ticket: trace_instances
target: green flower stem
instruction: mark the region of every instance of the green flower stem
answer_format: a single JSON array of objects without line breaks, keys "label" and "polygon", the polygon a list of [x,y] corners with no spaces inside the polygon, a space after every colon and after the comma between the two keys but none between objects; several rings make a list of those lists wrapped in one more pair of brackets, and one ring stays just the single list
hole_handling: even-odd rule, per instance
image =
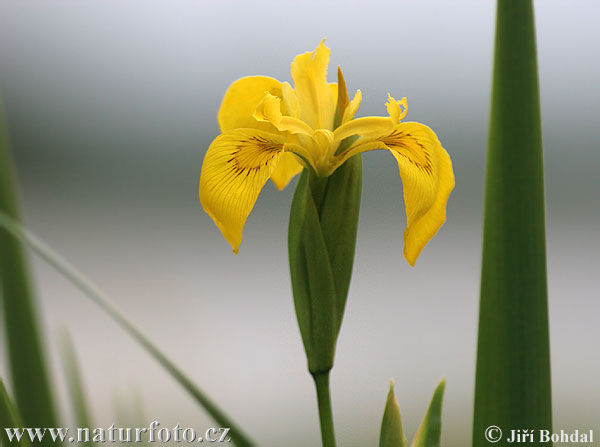
[{"label": "green flower stem", "polygon": [[485,428],[495,424],[508,435],[511,429],[526,428],[532,432],[541,429],[551,430],[552,418],[545,240],[544,189],[541,124],[533,8],[531,0],[498,0],[489,140],[488,144],[480,311],[473,435],[473,447],[497,445],[485,440]]},{"label": "green flower stem", "polygon": [[0,210],[0,227],[16,238],[28,244],[34,252],[47,262],[56,270],[69,280],[116,322],[153,357],[157,360],[174,379],[206,410],[221,427],[227,427],[232,430],[228,433],[237,447],[250,447],[255,445],[212,400],[202,391],[164,354],[134,325],[112,304],[107,296],[96,286],[89,281],[76,269],[44,243]]},{"label": "green flower stem", "polygon": [[[3,319],[3,334],[6,338],[10,377],[13,387],[15,402],[24,424],[31,427],[54,427],[58,426],[54,399],[46,361],[46,353],[41,338],[42,333],[37,313],[37,305],[32,285],[26,253],[21,242],[0,229],[0,314]],[[0,210],[18,221],[20,214],[16,176],[14,170],[8,130],[4,123],[2,106],[0,103]]]},{"label": "green flower stem", "polygon": [[317,395],[320,423],[323,447],[335,447],[336,443],[335,438],[333,417],[329,381],[329,371],[326,372],[313,374]]}]

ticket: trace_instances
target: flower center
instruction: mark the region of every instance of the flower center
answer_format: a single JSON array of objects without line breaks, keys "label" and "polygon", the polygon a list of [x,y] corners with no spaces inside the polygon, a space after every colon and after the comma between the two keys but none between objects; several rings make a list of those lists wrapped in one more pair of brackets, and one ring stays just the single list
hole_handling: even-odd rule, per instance
[{"label": "flower center", "polygon": [[312,143],[311,153],[312,153],[317,175],[324,177],[328,176],[332,173],[331,166],[331,158],[334,154],[337,145],[334,142],[334,136],[332,131],[325,129],[316,129],[311,137]]}]

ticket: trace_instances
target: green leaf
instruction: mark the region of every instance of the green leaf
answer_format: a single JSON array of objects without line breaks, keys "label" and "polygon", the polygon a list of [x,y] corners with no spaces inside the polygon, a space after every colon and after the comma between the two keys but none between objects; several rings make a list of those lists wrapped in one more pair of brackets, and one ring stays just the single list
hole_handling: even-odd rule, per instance
[{"label": "green leaf", "polygon": [[10,442],[4,428],[22,428],[23,425],[17,409],[7,392],[7,391],[2,380],[0,378],[0,446],[7,447],[29,447],[30,443],[28,437],[22,437],[20,441],[14,439]]},{"label": "green leaf", "polygon": [[488,426],[495,425],[503,429],[525,427],[531,430],[551,429],[552,418],[545,237],[543,154],[533,6],[531,0],[498,0],[495,51],[487,163],[480,309],[473,435],[473,447],[490,446],[483,433]]},{"label": "green leaf", "polygon": [[439,447],[441,438],[442,412],[442,405],[445,386],[445,380],[442,379],[435,391],[426,414],[412,442],[411,447]]},{"label": "green leaf", "polygon": [[[26,254],[21,242],[0,228],[0,297],[3,309],[2,316],[4,323],[9,363],[9,370],[17,406],[25,424],[31,427],[58,427],[53,394],[46,361],[46,353],[41,340],[42,330],[38,320],[37,305],[33,291],[33,283],[30,276]],[[20,215],[17,194],[17,186],[10,146],[8,131],[3,118],[2,107],[0,103],[0,210],[18,221]]]},{"label": "green leaf", "polygon": [[327,179],[327,189],[319,215],[323,234],[332,269],[336,294],[337,329],[335,333],[339,331],[343,318],[349,287],[351,282],[358,226],[362,184],[362,158],[360,154],[348,160]]},{"label": "green leaf", "polygon": [[406,439],[403,433],[399,405],[394,393],[394,386],[393,381],[391,381],[384,412],[380,433],[379,447],[406,447]]},{"label": "green leaf", "polygon": [[116,308],[102,291],[65,260],[39,239],[25,229],[17,222],[0,210],[0,227],[16,238],[28,244],[30,248],[79,289],[119,325],[156,360],[213,418],[222,427],[231,427],[229,435],[237,447],[250,447],[254,445],[239,427],[201,390],[164,354],[134,325]]},{"label": "green leaf", "polygon": [[71,403],[77,426],[91,428],[89,413],[86,396],[71,336],[66,328],[60,333],[60,350],[64,369]]},{"label": "green leaf", "polygon": [[311,373],[316,374],[329,371],[333,365],[337,331],[336,295],[333,274],[317,211],[308,179],[309,171],[305,169],[302,174],[297,185],[291,207],[288,238],[290,270],[296,313],[308,360],[308,366]]}]

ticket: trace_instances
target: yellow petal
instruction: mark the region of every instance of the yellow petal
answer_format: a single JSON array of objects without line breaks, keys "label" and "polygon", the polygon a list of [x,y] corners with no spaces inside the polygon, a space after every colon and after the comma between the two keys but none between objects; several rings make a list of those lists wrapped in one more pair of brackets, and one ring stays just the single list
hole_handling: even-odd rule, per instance
[{"label": "yellow petal", "polygon": [[278,131],[288,131],[295,134],[301,134],[311,136],[314,131],[305,123],[297,118],[283,115],[281,111],[281,99],[267,92],[266,92],[262,101],[258,105],[252,116],[259,122],[271,123]]},{"label": "yellow petal", "polygon": [[389,133],[394,129],[394,122],[388,117],[360,117],[362,118],[353,119],[343,124],[334,131],[334,135],[335,141],[339,142],[346,138],[354,135],[369,136],[376,136]]},{"label": "yellow petal", "polygon": [[[332,97],[332,101],[334,105],[335,106],[337,106],[338,96],[338,83],[336,82],[332,82],[334,83],[329,83],[329,86],[331,90]],[[334,113],[335,111],[335,107],[334,108]]]},{"label": "yellow petal", "polygon": [[362,94],[360,90],[357,90],[354,97],[350,102],[346,108],[343,113],[342,124],[344,124],[352,120],[353,120],[355,114],[361,102]]},{"label": "yellow petal", "polygon": [[296,118],[300,118],[300,105],[296,95],[289,83],[285,82],[282,85],[282,97],[284,106],[286,110],[286,115]]},{"label": "yellow petal", "polygon": [[266,92],[278,97],[282,97],[282,90],[281,83],[277,80],[273,78],[264,76],[252,76],[242,78],[234,82],[228,89],[224,97],[218,113],[218,121],[221,131],[224,132],[239,128],[259,128],[266,131],[273,130],[271,126],[267,123],[259,123],[254,119],[253,114],[257,106],[263,99]]},{"label": "yellow petal", "polygon": [[242,240],[242,233],[245,222],[251,211],[261,190],[280,160],[284,149],[285,137],[254,129],[242,128],[223,133],[214,140],[208,149],[203,163],[199,187],[199,197],[204,210],[211,216],[226,239],[233,246],[233,251],[237,253]]},{"label": "yellow petal", "polygon": [[314,52],[305,53],[297,56],[291,64],[291,74],[294,81],[295,92],[298,99],[301,111],[300,118],[314,129],[323,129],[332,130],[335,110],[333,87],[327,83],[327,69],[329,61],[330,51],[322,41]]},{"label": "yellow petal", "polygon": [[395,124],[399,123],[401,119],[405,117],[407,113],[407,100],[405,96],[399,101],[395,100],[389,93],[388,95],[388,101],[386,104],[387,110],[390,117]]},{"label": "yellow petal", "polygon": [[303,168],[302,164],[298,160],[295,155],[289,152],[284,152],[281,157],[275,169],[271,175],[271,179],[275,185],[279,190],[283,190],[288,184],[294,176],[301,172]]},{"label": "yellow petal", "polygon": [[407,102],[405,97],[398,102],[388,94],[388,101],[386,105],[389,117],[365,117],[352,119],[361,101],[361,93],[359,89],[353,99],[345,110],[341,125],[334,131],[335,137],[335,141],[338,142],[353,135],[367,136],[371,137],[386,134],[392,131],[394,125],[398,124],[401,119],[404,118],[407,112]]},{"label": "yellow petal", "polygon": [[389,149],[397,161],[403,184],[404,197],[407,219],[407,225],[404,235],[404,255],[410,265],[414,265],[420,253],[429,240],[434,236],[445,221],[447,200],[454,186],[454,178],[451,161],[447,153],[443,148],[434,132],[423,124],[410,122],[397,124],[391,132],[377,137],[361,137],[341,155],[338,165],[357,153],[378,149]]}]

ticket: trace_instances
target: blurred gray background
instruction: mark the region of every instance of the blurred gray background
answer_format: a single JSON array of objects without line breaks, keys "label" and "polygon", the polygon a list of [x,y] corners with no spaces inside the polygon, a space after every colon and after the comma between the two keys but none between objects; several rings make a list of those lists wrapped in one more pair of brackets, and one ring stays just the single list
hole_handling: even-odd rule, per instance
[{"label": "blurred gray background", "polygon": [[[495,6],[492,1],[359,2],[191,1],[0,1],[0,82],[18,166],[26,221],[29,227],[103,288],[113,301],[264,446],[315,446],[320,444],[315,397],[294,315],[287,266],[287,223],[293,185],[281,193],[268,183],[248,221],[239,256],[235,256],[197,200],[197,187],[204,151],[218,132],[215,113],[230,82],[245,75],[263,74],[290,81],[289,65],[295,55],[315,48],[323,36],[332,50],[330,79],[341,64],[351,93],[360,87],[364,99],[357,116],[385,114],[386,95],[408,96],[408,119],[432,126],[453,159],[457,185],[448,204],[448,221],[411,269],[402,257],[402,234],[405,224],[401,184],[393,158],[383,152],[364,156],[364,189],[354,275],[332,378],[335,416],[340,446],[375,446],[389,379],[395,378],[406,431],[412,438],[439,378],[446,377],[443,446],[464,447],[470,443],[477,321],[485,156],[491,77]],[[555,428],[599,429],[598,289],[598,127],[600,30],[596,27],[600,9],[594,1],[538,1],[536,6],[547,191],[547,234]],[[145,420],[204,429],[214,425],[169,376],[114,323],[47,265],[33,258],[48,345],[56,361],[56,330],[66,325],[74,337],[97,425],[119,422],[116,401],[132,407],[141,396]],[[55,362],[54,379],[64,391],[63,370]]]}]

